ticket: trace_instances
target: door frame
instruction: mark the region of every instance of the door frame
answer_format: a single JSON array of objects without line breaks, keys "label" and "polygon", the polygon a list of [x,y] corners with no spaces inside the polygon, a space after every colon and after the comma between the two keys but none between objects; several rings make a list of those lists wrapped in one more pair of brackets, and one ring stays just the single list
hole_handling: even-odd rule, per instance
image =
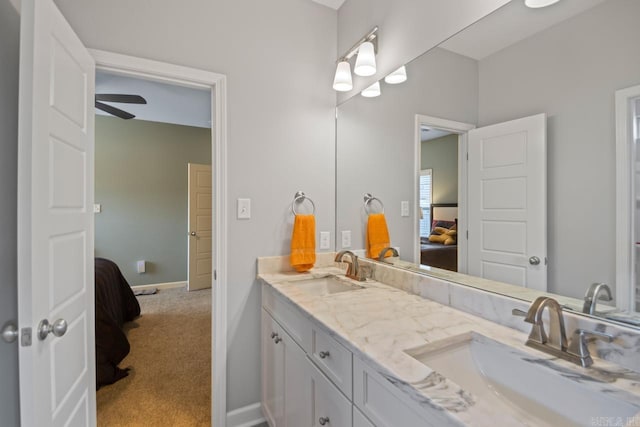
[{"label": "door frame", "polygon": [[227,196],[227,109],[226,76],[218,73],[100,50],[88,49],[96,63],[96,71],[101,70],[128,76],[148,79],[187,87],[210,90],[212,113],[212,156],[211,163],[214,170],[212,174],[213,204],[212,228],[214,232],[212,243],[212,266],[215,273],[212,279],[212,367],[211,372],[212,400],[211,413],[213,426],[226,427],[227,303],[226,285],[227,281],[227,216],[224,208]]},{"label": "door frame", "polygon": [[633,121],[630,105],[631,100],[640,97],[640,85],[615,91],[616,157],[616,277],[615,281],[616,297],[616,307],[635,312],[635,286],[631,285],[636,281],[634,269],[635,257],[633,253],[635,246],[633,236],[635,232],[633,217],[631,213],[635,202],[636,187],[634,175],[635,153],[632,129]]},{"label": "door frame", "polygon": [[[468,166],[467,160],[468,132],[477,127],[475,125],[416,113],[414,131],[414,194],[419,202],[419,178],[421,167],[421,125],[458,134],[458,234],[465,233],[465,239],[458,239],[458,272],[467,273],[467,254],[466,233],[468,228],[467,219],[467,188]],[[414,262],[420,264],[420,234],[419,203],[414,203],[414,216],[415,220],[413,237],[414,257]]]}]

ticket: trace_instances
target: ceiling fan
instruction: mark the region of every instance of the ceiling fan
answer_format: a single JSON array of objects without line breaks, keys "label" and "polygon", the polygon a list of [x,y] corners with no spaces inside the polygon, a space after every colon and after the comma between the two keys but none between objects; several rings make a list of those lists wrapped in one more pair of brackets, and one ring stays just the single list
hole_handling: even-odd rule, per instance
[{"label": "ceiling fan", "polygon": [[104,103],[105,102],[125,103],[134,104],[147,104],[146,100],[141,96],[137,95],[121,94],[95,94],[95,107],[114,116],[127,120],[136,117],[132,114],[123,110]]}]

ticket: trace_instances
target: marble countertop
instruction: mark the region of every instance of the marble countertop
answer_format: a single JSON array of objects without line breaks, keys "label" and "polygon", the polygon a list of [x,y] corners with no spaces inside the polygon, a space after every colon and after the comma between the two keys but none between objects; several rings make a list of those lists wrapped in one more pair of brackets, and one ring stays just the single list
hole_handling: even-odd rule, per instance
[{"label": "marble countertop", "polygon": [[410,397],[421,404],[445,412],[454,420],[469,426],[541,425],[529,418],[511,414],[499,413],[485,401],[479,399],[409,355],[405,351],[467,333],[476,333],[513,348],[528,361],[554,371],[568,379],[578,382],[584,387],[629,402],[638,407],[638,425],[640,425],[640,374],[599,359],[589,368],[585,369],[525,346],[526,334],[435,302],[374,281],[358,282],[364,289],[321,296],[313,296],[296,286],[297,281],[337,274],[347,281],[343,274],[344,270],[333,267],[313,268],[308,273],[271,273],[257,275],[287,300],[300,308],[306,316],[325,326],[334,337]]}]

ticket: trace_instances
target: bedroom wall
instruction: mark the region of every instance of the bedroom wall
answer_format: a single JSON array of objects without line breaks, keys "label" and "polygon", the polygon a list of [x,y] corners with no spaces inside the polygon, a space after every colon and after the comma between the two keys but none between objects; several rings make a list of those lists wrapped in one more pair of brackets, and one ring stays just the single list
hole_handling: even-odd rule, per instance
[{"label": "bedroom wall", "polygon": [[[57,4],[85,44],[90,47],[178,64],[226,74],[228,79],[228,160],[226,213],[228,217],[227,279],[228,342],[227,409],[231,411],[260,401],[260,287],[256,277],[256,260],[258,256],[289,254],[292,221],[290,206],[296,190],[304,190],[316,203],[316,230],[333,232],[335,209],[334,177],[335,93],[331,88],[336,56],[337,12],[308,0],[281,0],[274,2],[255,0],[186,0],[178,2],[171,0],[142,1],[114,0],[56,0]],[[236,198],[251,198],[252,219],[236,220]]]},{"label": "bedroom wall", "polygon": [[[17,215],[16,211],[17,191],[17,166],[19,47],[20,15],[9,0],[0,0],[0,58],[2,58],[2,68],[0,74],[0,154],[0,304],[0,328],[10,321],[17,325],[17,259],[16,255],[17,239]],[[11,427],[19,425],[18,353],[18,343],[7,344],[0,340],[0,425]]]},{"label": "bedroom wall", "polygon": [[458,134],[452,134],[426,141],[422,141],[421,146],[421,169],[432,169],[432,203],[458,203]]},{"label": "bedroom wall", "polygon": [[[479,63],[480,98],[479,105],[479,122],[481,126],[544,112],[548,115],[547,167],[548,171],[548,252],[549,256],[548,283],[550,292],[581,298],[589,284],[596,282],[615,283],[615,167],[614,95],[616,90],[640,84],[640,56],[636,54],[640,31],[637,19],[640,14],[640,2],[633,0],[608,1],[559,25],[486,58]],[[619,66],[623,58],[626,66]]]},{"label": "bedroom wall", "polygon": [[[95,255],[114,260],[131,286],[182,281],[187,281],[188,163],[211,164],[211,129],[139,120],[122,120],[118,118],[96,115],[95,182],[95,203],[102,204],[102,212],[95,215]],[[142,274],[137,273],[136,260],[147,260],[147,272]]]}]

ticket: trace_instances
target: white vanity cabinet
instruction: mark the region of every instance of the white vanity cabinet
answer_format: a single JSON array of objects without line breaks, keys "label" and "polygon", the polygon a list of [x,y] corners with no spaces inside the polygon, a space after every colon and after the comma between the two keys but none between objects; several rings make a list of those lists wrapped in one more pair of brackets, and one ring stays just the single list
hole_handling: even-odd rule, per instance
[{"label": "white vanity cabinet", "polygon": [[278,296],[270,286],[264,285],[262,291],[262,409],[270,427],[380,427],[447,426],[453,424],[439,411],[426,409],[397,388],[333,337],[325,327],[305,317],[297,307]]}]

